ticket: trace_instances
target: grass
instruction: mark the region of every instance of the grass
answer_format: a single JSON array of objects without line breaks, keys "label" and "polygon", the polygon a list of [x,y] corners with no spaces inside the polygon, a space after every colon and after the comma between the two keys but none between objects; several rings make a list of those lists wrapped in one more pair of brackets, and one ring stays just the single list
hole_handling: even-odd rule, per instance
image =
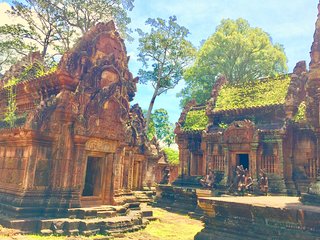
[{"label": "grass", "polygon": [[[147,226],[146,228],[140,231],[131,233],[127,233],[114,238],[116,240],[174,240],[193,240],[196,233],[202,230],[203,226],[201,221],[192,219],[187,216],[173,213],[157,208],[153,209],[154,216],[158,218],[158,220],[151,222]],[[2,228],[0,227],[0,239],[3,240],[63,240],[83,240],[98,239],[104,237],[100,235],[90,237],[76,236],[71,237],[61,236],[51,236],[29,235],[17,235],[15,230]]]},{"label": "grass", "polygon": [[196,233],[202,230],[203,226],[201,222],[197,220],[191,219],[186,216],[168,212],[164,210],[160,209],[154,209],[154,216],[160,219],[159,220],[152,222],[143,230],[139,232],[127,234],[124,240],[133,239],[140,240],[173,240],[171,239],[178,240],[193,240]]}]

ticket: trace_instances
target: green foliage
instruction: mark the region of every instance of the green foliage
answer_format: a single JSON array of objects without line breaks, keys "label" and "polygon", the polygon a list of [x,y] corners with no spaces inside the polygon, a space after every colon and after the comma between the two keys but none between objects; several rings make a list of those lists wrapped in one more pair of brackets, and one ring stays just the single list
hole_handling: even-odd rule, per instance
[{"label": "green foliage", "polygon": [[5,113],[4,120],[9,126],[11,128],[13,128],[17,119],[16,112],[17,108],[16,103],[16,93],[15,89],[17,82],[18,84],[18,79],[16,78],[12,78],[5,84],[4,88],[7,90],[8,100],[7,108]]},{"label": "green foliage", "polygon": [[19,118],[16,114],[17,107],[16,104],[16,87],[17,83],[30,79],[34,77],[40,77],[56,71],[57,67],[58,66],[54,66],[47,71],[44,65],[40,63],[36,62],[36,63],[26,66],[19,76],[20,77],[12,78],[6,83],[5,82],[4,88],[7,92],[7,103],[8,101],[7,107],[3,121],[11,128],[15,126],[17,121],[23,121],[24,116],[23,116]]},{"label": "green foliage", "polygon": [[275,104],[283,104],[286,96],[288,87],[290,83],[290,77],[286,76],[285,77],[274,79],[261,80],[261,81],[248,82],[239,84],[228,84],[222,87],[216,102],[215,110],[222,110],[243,108],[265,106]]},{"label": "green foliage", "polygon": [[175,137],[173,125],[171,123],[170,128],[170,130],[167,135],[163,138],[163,142],[169,147],[174,143]]},{"label": "green foliage", "polygon": [[178,165],[179,163],[179,153],[178,151],[171,148],[167,148],[169,147],[163,149],[163,150],[165,154],[170,165]]},{"label": "green foliage", "polygon": [[27,41],[38,47],[41,52],[43,58],[49,59],[53,59],[55,55],[64,53],[66,50],[70,50],[72,46],[79,38],[93,26],[99,22],[114,20],[120,33],[125,37],[131,38],[129,35],[130,31],[127,27],[131,20],[127,15],[127,11],[131,11],[133,7],[133,0],[114,0],[106,1],[102,0],[90,1],[80,0],[76,1],[72,0],[27,0],[21,1],[17,0],[12,2],[12,9],[8,13],[12,16],[24,20],[26,24],[7,25],[0,27],[0,38],[9,39],[23,44],[14,44],[23,48]]},{"label": "green foliage", "polygon": [[127,11],[131,11],[134,6],[133,4],[134,0],[111,0],[107,1],[103,0],[88,1],[84,0],[45,0],[48,2],[55,8],[55,13],[59,18],[61,24],[58,29],[58,35],[63,41],[65,49],[69,49],[71,43],[82,35],[99,22],[106,22],[113,20],[116,25],[118,30],[123,37],[130,40],[132,39],[130,36],[131,30],[126,26],[132,21],[128,16]]},{"label": "green foliage", "polygon": [[287,71],[286,60],[286,56],[282,46],[278,44],[273,44],[270,36],[260,28],[252,28],[247,21],[243,19],[232,20],[231,19],[222,20],[221,24],[217,27],[216,32],[210,37],[206,41],[201,47],[197,53],[196,59],[193,66],[187,69],[184,75],[186,86],[179,95],[182,99],[181,104],[183,105],[191,99],[195,99],[198,104],[204,104],[210,97],[212,87],[217,78],[220,74],[225,76],[230,83],[240,83],[255,80],[262,77],[274,76],[279,73],[283,73]]},{"label": "green foliage", "polygon": [[147,136],[150,141],[156,136],[156,129],[154,123],[154,122],[151,118],[150,123],[148,127]]},{"label": "green foliage", "polygon": [[296,114],[293,118],[294,121],[297,122],[302,122],[306,120],[306,105],[305,101],[302,101],[299,106],[298,109],[297,113]]},{"label": "green foliage", "polygon": [[[54,44],[59,44],[60,40],[61,40],[58,34],[58,29],[64,26],[60,22],[59,16],[56,13],[55,7],[47,0],[27,0],[23,1],[12,1],[12,9],[8,12],[12,15],[10,16],[22,19],[27,23],[20,27],[22,32],[17,37],[21,39],[26,42],[31,42],[38,47],[41,52],[42,57],[45,58],[48,52],[49,46],[54,46]],[[7,35],[14,37],[14,33],[9,31]]]},{"label": "green foliage", "polygon": [[139,29],[137,31],[140,37],[138,50],[139,52],[139,59],[143,64],[143,69],[139,70],[140,83],[151,83],[154,89],[154,93],[150,102],[146,118],[147,118],[147,126],[149,125],[151,114],[155,100],[160,95],[175,87],[182,78],[183,70],[190,62],[194,54],[194,49],[192,45],[186,38],[190,32],[185,27],[181,26],[177,23],[177,18],[174,16],[169,18],[169,22],[160,18],[154,19],[148,19],[145,23],[151,27],[150,33],[146,33]]},{"label": "green foliage", "polygon": [[221,122],[221,124],[220,122],[218,126],[223,129],[227,129],[229,125],[223,122]]},{"label": "green foliage", "polygon": [[152,118],[155,126],[156,132],[158,139],[162,139],[169,133],[170,129],[170,125],[168,113],[165,109],[161,108],[154,111],[153,115],[152,113]]},{"label": "green foliage", "polygon": [[28,54],[28,52],[36,49],[34,45],[25,42],[20,36],[27,34],[20,23],[16,25],[6,25],[0,26],[0,72],[2,72],[11,66],[11,65],[16,63],[17,59]]},{"label": "green foliage", "polygon": [[194,130],[195,131],[200,130],[204,130],[206,127],[208,123],[208,118],[205,112],[205,110],[190,110],[187,114],[185,122],[182,128],[185,131],[190,131]]},{"label": "green foliage", "polygon": [[[148,131],[147,135],[149,140],[150,140],[155,136],[160,140],[164,141],[167,145],[168,146],[170,146],[174,141],[174,130],[172,125],[169,121],[169,117],[168,113],[165,109],[161,108],[156,110],[152,113],[150,123],[148,127]],[[144,114],[146,114],[146,111],[144,111]]]}]

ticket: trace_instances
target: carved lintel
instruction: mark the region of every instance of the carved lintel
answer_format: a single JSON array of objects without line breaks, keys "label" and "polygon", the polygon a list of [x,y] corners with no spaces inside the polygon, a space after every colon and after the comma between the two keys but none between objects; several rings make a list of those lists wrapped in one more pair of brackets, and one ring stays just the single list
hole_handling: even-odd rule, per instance
[{"label": "carved lintel", "polygon": [[90,151],[100,152],[111,153],[115,153],[117,148],[117,143],[113,141],[108,140],[94,139],[90,139],[86,142],[85,146],[85,150]]}]

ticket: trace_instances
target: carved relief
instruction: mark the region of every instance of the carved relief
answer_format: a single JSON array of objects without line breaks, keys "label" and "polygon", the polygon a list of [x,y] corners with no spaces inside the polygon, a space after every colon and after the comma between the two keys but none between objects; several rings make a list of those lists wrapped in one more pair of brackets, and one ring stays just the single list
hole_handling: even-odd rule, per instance
[{"label": "carved relief", "polygon": [[104,140],[98,139],[91,139],[87,141],[85,145],[85,150],[90,151],[100,152],[111,153],[115,153],[117,148],[117,144],[115,142],[111,141]]},{"label": "carved relief", "polygon": [[246,121],[237,121],[232,123],[223,134],[224,142],[229,143],[250,143],[253,139],[255,129],[254,128],[254,123],[248,120],[244,120]]}]

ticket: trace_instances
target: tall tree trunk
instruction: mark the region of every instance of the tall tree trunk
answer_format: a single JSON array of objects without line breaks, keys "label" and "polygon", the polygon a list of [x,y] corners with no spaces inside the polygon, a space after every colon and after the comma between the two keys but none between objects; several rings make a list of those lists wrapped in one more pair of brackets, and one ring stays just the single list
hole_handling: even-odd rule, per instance
[{"label": "tall tree trunk", "polygon": [[155,89],[154,93],[151,99],[148,110],[146,118],[146,132],[148,132],[148,130],[150,122],[152,110],[155,102],[155,100],[158,94],[158,89],[159,91],[158,85]]}]

